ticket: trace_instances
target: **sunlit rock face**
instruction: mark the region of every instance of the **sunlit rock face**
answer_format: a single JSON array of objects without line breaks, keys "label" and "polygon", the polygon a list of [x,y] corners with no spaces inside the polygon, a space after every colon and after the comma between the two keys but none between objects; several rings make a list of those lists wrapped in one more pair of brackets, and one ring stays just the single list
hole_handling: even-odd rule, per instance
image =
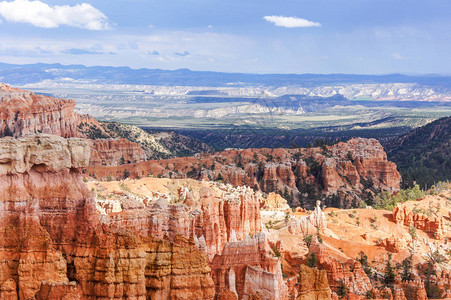
[{"label": "sunlit rock face", "polygon": [[28,91],[14,88],[4,84],[0,84],[0,136],[9,136],[18,137],[41,132],[66,137],[82,136],[78,132],[78,116],[75,112],[75,100],[70,100],[58,99],[42,95],[38,95]]},{"label": "sunlit rock face", "polygon": [[254,236],[247,236],[244,240],[238,241],[232,241],[226,244],[222,253],[215,256],[211,264],[213,277],[216,285],[216,292],[219,294],[226,294],[230,291],[240,299],[252,299],[258,295],[262,299],[287,299],[288,295],[288,289],[283,279],[279,259],[271,256],[269,246],[266,240],[265,234],[262,232]]},{"label": "sunlit rock face", "polygon": [[180,235],[192,238],[198,249],[208,257],[218,299],[228,299],[233,296],[239,299],[250,299],[258,294],[264,299],[286,299],[289,291],[282,275],[280,259],[274,256],[261,226],[260,207],[265,201],[261,193],[246,187],[234,187],[228,184],[182,179],[143,178],[138,180],[127,180],[120,182],[90,182],[89,185],[99,193],[96,200],[98,211],[105,216],[101,219],[115,227],[127,227],[139,231],[141,235],[147,235],[161,238],[166,236],[171,240]]},{"label": "sunlit rock face", "polygon": [[172,241],[145,236],[125,228],[114,228],[100,221],[92,194],[82,180],[81,169],[89,163],[89,143],[82,139],[65,139],[57,136],[37,135],[18,139],[8,138],[0,139],[1,156],[0,187],[2,191],[0,198],[0,295],[2,299],[27,299],[35,297],[48,300],[50,296],[62,299],[94,299],[98,298],[163,299],[181,298],[214,299],[214,286],[206,256],[199,251],[192,240],[176,236]]},{"label": "sunlit rock face", "polygon": [[34,134],[44,133],[68,138],[71,137],[93,138],[104,137],[104,139],[90,141],[92,155],[90,165],[94,166],[99,165],[117,165],[131,163],[141,162],[146,159],[146,155],[140,145],[122,138],[118,138],[110,132],[106,132],[102,125],[93,118],[88,115],[80,115],[75,112],[75,101],[70,99],[60,99],[33,93],[29,91],[13,88],[5,84],[0,84],[0,137],[11,136],[16,138]]},{"label": "sunlit rock face", "polygon": [[424,231],[431,234],[435,239],[442,239],[446,235],[447,231],[445,227],[444,220],[442,216],[432,216],[430,217],[425,214],[421,213],[414,213],[410,208],[405,205],[401,203],[396,206],[393,211],[393,218],[398,225],[404,225],[408,227],[412,226],[416,228]]},{"label": "sunlit rock face", "polygon": [[[236,186],[246,186],[269,193],[274,192],[283,196],[291,206],[299,206],[303,200],[303,206],[313,209],[315,205],[313,198],[322,198],[328,206],[347,207],[364,204],[370,193],[374,197],[374,191],[380,190],[392,193],[399,190],[401,178],[394,163],[388,161],[386,154],[380,143],[374,139],[355,138],[343,143],[341,142],[331,146],[297,149],[232,149],[210,154],[206,153],[193,157],[146,161],[132,165],[116,166],[97,166],[88,168],[88,172],[98,178],[106,178],[110,176],[117,179],[124,178],[124,173],[133,178],[139,178],[150,175],[171,178],[188,178],[207,180],[220,180]],[[306,197],[309,192],[310,196]]]}]

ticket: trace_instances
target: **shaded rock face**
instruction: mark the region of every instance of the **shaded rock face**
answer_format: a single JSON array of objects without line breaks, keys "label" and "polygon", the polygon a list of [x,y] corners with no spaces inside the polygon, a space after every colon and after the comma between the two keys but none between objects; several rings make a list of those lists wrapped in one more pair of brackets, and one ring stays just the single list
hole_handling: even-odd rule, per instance
[{"label": "shaded rock face", "polygon": [[401,287],[405,295],[406,299],[419,300],[424,300],[428,299],[424,284],[424,282],[418,280],[416,281],[402,282]]},{"label": "shaded rock face", "polygon": [[111,175],[115,178],[122,178],[125,170],[134,178],[150,175],[172,178],[188,178],[214,180],[222,180],[236,186],[244,185],[267,192],[277,192],[287,199],[290,205],[297,205],[302,204],[307,207],[314,208],[317,198],[323,198],[327,206],[336,206],[347,207],[368,200],[368,195],[380,191],[396,192],[400,187],[400,176],[394,163],[389,162],[383,148],[377,140],[357,138],[347,142],[321,148],[291,149],[263,149],[227,150],[211,154],[204,154],[193,157],[144,162],[129,166],[107,167],[97,167],[89,168],[89,173],[94,175],[98,178],[105,178]]},{"label": "shaded rock face", "polygon": [[2,299],[28,299],[34,297],[38,299],[96,299],[100,298],[161,299],[189,298],[194,299],[213,299],[214,287],[206,256],[197,249],[193,241],[177,236],[171,241],[140,235],[124,228],[114,228],[100,222],[96,212],[94,199],[81,178],[81,169],[89,162],[89,146],[87,141],[80,139],[66,139],[54,136],[40,135],[18,139],[6,138],[0,139],[1,158],[0,187],[2,191],[0,198],[0,295]]},{"label": "shaded rock face", "polygon": [[97,140],[90,140],[91,152],[92,152],[89,164],[91,166],[95,166],[99,165],[105,166],[109,165],[111,166],[123,164],[127,164],[140,162],[146,160],[146,155],[143,149],[137,144],[129,141],[125,139],[101,139]]},{"label": "shaded rock face", "polygon": [[331,291],[328,284],[327,273],[325,270],[321,270],[314,268],[310,268],[304,265],[301,265],[299,275],[299,288],[298,293],[297,300],[322,300],[331,299]]},{"label": "shaded rock face", "polygon": [[447,231],[445,227],[443,217],[428,217],[427,215],[420,213],[415,213],[407,206],[402,204],[398,204],[393,211],[393,218],[398,225],[413,226],[418,229],[422,230],[432,235],[436,239],[442,239],[446,235]]}]

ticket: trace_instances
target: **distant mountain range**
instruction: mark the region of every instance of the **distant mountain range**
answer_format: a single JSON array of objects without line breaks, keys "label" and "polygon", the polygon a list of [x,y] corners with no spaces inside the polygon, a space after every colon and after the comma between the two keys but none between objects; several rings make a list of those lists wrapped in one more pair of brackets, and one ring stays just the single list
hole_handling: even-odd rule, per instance
[{"label": "distant mountain range", "polygon": [[160,85],[217,86],[238,86],[261,85],[275,86],[300,85],[307,87],[316,86],[346,84],[395,83],[415,83],[428,86],[436,87],[451,88],[451,76],[431,75],[411,76],[400,74],[376,75],[332,74],[257,74],[229,73],[198,71],[192,71],[188,69],[169,70],[153,69],[132,69],[128,67],[115,67],[99,66],[89,67],[80,65],[43,64],[43,63],[20,65],[4,63],[0,63],[0,80],[13,85],[22,85],[40,82],[44,80],[56,80],[66,78],[70,78],[74,80],[88,80],[93,83],[106,84],[135,84]]}]

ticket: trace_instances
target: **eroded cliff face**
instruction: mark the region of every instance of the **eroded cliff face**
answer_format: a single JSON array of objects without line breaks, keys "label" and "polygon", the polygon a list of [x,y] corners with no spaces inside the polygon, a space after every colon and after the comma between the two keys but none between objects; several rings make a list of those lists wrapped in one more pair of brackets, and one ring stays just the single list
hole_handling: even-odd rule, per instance
[{"label": "eroded cliff face", "polygon": [[231,292],[237,296],[237,299],[252,299],[257,296],[261,299],[288,299],[288,289],[282,276],[280,261],[278,258],[270,255],[270,249],[264,233],[261,232],[254,236],[247,236],[244,240],[238,241],[232,241],[226,244],[222,253],[215,255],[211,264],[212,268],[212,273],[216,286],[216,291],[218,295],[226,294]]},{"label": "eroded cliff face", "polygon": [[344,143],[318,148],[292,149],[260,149],[228,150],[212,154],[204,154],[193,157],[143,162],[129,166],[107,167],[97,167],[89,168],[89,173],[94,175],[98,178],[105,178],[110,175],[116,178],[123,178],[124,172],[135,178],[149,175],[173,178],[188,177],[197,179],[214,180],[221,180],[236,186],[247,186],[267,192],[276,192],[283,195],[292,206],[302,204],[307,207],[314,208],[316,199],[322,198],[327,206],[347,207],[360,204],[361,201],[366,201],[378,191],[396,192],[400,187],[400,176],[394,163],[389,162],[381,145],[377,140],[357,138]]},{"label": "eroded cliff face", "polygon": [[248,235],[254,235],[261,231],[260,205],[263,200],[262,195],[244,187],[234,187],[224,184],[191,180],[174,180],[151,178],[145,178],[138,180],[128,180],[121,182],[89,182],[89,186],[96,191],[97,195],[96,201],[98,210],[103,215],[103,221],[117,228],[126,228],[137,231],[144,236],[152,236],[156,238],[162,238],[166,236],[172,241],[177,234],[193,239],[198,247],[211,259],[216,254],[221,253],[226,243],[232,241],[242,240]]},{"label": "eroded cliff face", "polygon": [[96,140],[90,140],[91,152],[91,156],[89,164],[91,166],[111,166],[123,164],[127,164],[140,162],[146,160],[146,155],[143,149],[137,144],[129,141],[125,139],[100,139]]},{"label": "eroded cliff face", "polygon": [[328,281],[329,285],[332,289],[337,290],[342,281],[345,284],[349,291],[356,294],[364,295],[366,291],[372,290],[372,285],[369,278],[364,271],[360,263],[352,259],[339,259],[330,254],[330,250],[328,251],[325,245],[321,244],[314,235],[309,249],[309,253],[315,253],[317,258],[319,267],[327,272]]},{"label": "eroded cliff face", "polygon": [[234,296],[238,299],[251,299],[258,296],[262,299],[288,299],[288,289],[282,275],[280,261],[273,253],[261,227],[260,206],[264,204],[264,199],[261,194],[246,187],[233,187],[227,184],[181,179],[176,180],[152,178],[143,178],[138,180],[127,180],[120,182],[88,182],[89,186],[97,193],[97,206],[100,213],[106,215],[102,218],[112,226],[123,226],[137,230],[144,236],[149,235],[156,237],[166,236],[171,240],[178,234],[193,239],[196,245],[209,259],[218,299],[227,299]]},{"label": "eroded cliff face", "polygon": [[31,92],[10,87],[0,83],[0,136],[9,136],[18,137],[39,132],[67,137],[73,137],[80,136],[77,130],[78,121],[78,117],[75,113],[75,101],[69,100],[57,99],[42,95],[37,95]]},{"label": "eroded cliff face", "polygon": [[441,239],[446,236],[447,230],[446,230],[443,217],[435,214],[434,217],[431,212],[429,217],[426,212],[422,213],[418,212],[413,212],[411,208],[404,204],[398,204],[393,211],[393,218],[398,225],[404,225],[408,227],[412,226],[430,234],[436,239]]},{"label": "eroded cliff face", "polygon": [[75,101],[70,99],[60,99],[42,95],[35,94],[29,91],[13,88],[4,84],[0,84],[0,137],[11,136],[16,138],[34,134],[42,133],[55,135],[63,137],[76,137],[92,139],[91,144],[91,160],[89,164],[93,166],[100,165],[117,165],[121,164],[141,162],[146,160],[146,155],[140,145],[122,138],[118,138],[113,132],[105,130],[101,123],[87,115],[80,115],[75,112]]},{"label": "eroded cliff face", "polygon": [[0,196],[0,296],[4,299],[27,299],[35,297],[39,299],[49,299],[50,295],[63,299],[111,299],[115,298],[148,299],[213,299],[214,287],[206,256],[198,250],[193,241],[181,236],[175,235],[172,241],[146,236],[125,228],[116,228],[100,221],[97,214],[94,198],[81,178],[81,168],[89,163],[89,143],[82,139],[68,139],[46,135],[37,135],[19,139],[7,138],[0,139],[0,188],[2,192]]},{"label": "eroded cliff face", "polygon": [[327,273],[325,270],[319,270],[316,268],[310,268],[304,265],[300,265],[299,289],[299,293],[296,299],[299,300],[316,300],[331,299],[331,292],[330,288],[328,284]]}]

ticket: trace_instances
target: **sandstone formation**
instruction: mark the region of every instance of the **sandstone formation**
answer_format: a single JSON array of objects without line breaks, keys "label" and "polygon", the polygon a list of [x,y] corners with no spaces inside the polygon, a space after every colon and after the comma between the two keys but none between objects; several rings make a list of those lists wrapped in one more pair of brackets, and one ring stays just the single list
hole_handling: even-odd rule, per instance
[{"label": "sandstone formation", "polygon": [[273,211],[286,211],[290,210],[290,208],[285,199],[278,194],[272,192],[270,193],[269,193],[266,199],[262,208],[262,210]]},{"label": "sandstone formation", "polygon": [[224,249],[221,254],[215,255],[212,262],[212,273],[216,286],[216,290],[218,294],[222,294],[226,292],[231,292],[237,295],[238,299],[251,299],[258,294],[261,299],[286,299],[288,291],[283,279],[279,259],[269,256],[270,250],[265,238],[264,232],[253,236],[247,236],[243,241],[233,241],[226,244]]},{"label": "sandstone formation", "polygon": [[299,279],[299,293],[296,299],[299,300],[320,300],[331,299],[331,291],[328,284],[327,273],[325,270],[319,270],[316,268],[310,268],[302,264],[300,268]]},{"label": "sandstone formation", "polygon": [[442,239],[446,233],[446,229],[444,225],[443,217],[438,216],[434,217],[429,217],[425,214],[421,213],[415,213],[409,208],[403,204],[398,204],[393,211],[393,218],[397,224],[408,226],[408,227],[413,226],[416,228],[424,231],[431,234],[435,239]]},{"label": "sandstone formation", "polygon": [[10,87],[0,83],[0,136],[9,136],[18,137],[36,133],[45,133],[68,137],[81,136],[78,132],[78,116],[75,112],[75,101],[69,100],[57,99],[42,95],[37,95],[31,92]]},{"label": "sandstone formation", "polygon": [[315,209],[309,216],[305,216],[298,218],[294,219],[288,223],[288,231],[293,234],[303,235],[301,236],[317,234],[319,232],[323,232],[327,227],[327,222],[324,213],[322,213],[320,205],[320,201],[318,201]]},{"label": "sandstone formation", "polygon": [[56,136],[38,135],[19,139],[7,138],[0,139],[1,158],[0,187],[3,192],[0,197],[0,291],[2,298],[20,299],[56,297],[60,299],[105,299],[118,298],[145,299],[149,297],[156,299],[182,298],[213,299],[214,289],[206,256],[197,249],[193,242],[183,237],[174,237],[173,241],[143,236],[125,228],[114,228],[98,220],[94,199],[81,178],[81,168],[89,163],[89,146],[87,141],[80,139],[64,139]]},{"label": "sandstone formation", "polygon": [[260,206],[263,201],[261,194],[246,187],[234,187],[225,184],[190,180],[175,180],[147,178],[137,180],[127,180],[122,183],[122,190],[117,190],[117,182],[89,183],[98,193],[96,202],[100,213],[106,215],[101,219],[114,228],[126,228],[137,231],[143,236],[152,236],[158,238],[166,237],[171,240],[180,235],[193,239],[195,244],[209,259],[218,299],[226,299],[233,295],[239,299],[250,299],[257,295],[263,299],[287,299],[287,287],[282,276],[280,261],[272,253],[265,235],[261,230]]},{"label": "sandstone formation", "polygon": [[235,188],[229,185],[206,182],[199,182],[192,180],[175,180],[144,178],[133,184],[145,187],[149,184],[163,185],[170,188],[162,192],[153,192],[149,195],[139,197],[140,189],[125,187],[130,193],[121,190],[127,195],[122,195],[116,200],[107,199],[98,196],[96,201],[99,212],[105,214],[103,221],[116,228],[126,228],[137,231],[143,236],[150,236],[161,239],[166,236],[172,241],[178,234],[193,239],[198,247],[211,259],[216,254],[221,253],[226,243],[243,240],[247,235],[255,235],[261,231],[260,206],[262,200],[261,193],[256,193],[247,187],[239,187]]},{"label": "sandstone formation", "polygon": [[91,166],[101,165],[104,166],[110,165],[111,166],[123,164],[127,164],[140,162],[146,160],[146,155],[143,149],[137,144],[129,141],[125,139],[99,139],[97,140],[90,140],[91,152],[92,152],[89,164]]},{"label": "sandstone formation", "polygon": [[400,252],[401,250],[406,248],[405,242],[404,244],[401,239],[396,237],[397,236],[391,235],[393,236],[384,239],[380,242],[379,246],[380,246],[384,247],[387,251],[391,252],[396,253]]},{"label": "sandstone formation", "polygon": [[368,197],[378,191],[396,192],[400,187],[400,175],[396,169],[396,165],[388,161],[383,148],[377,140],[356,138],[347,142],[321,148],[289,149],[250,149],[240,150],[232,149],[212,154],[203,154],[193,157],[143,162],[128,166],[106,167],[101,166],[89,168],[88,173],[94,175],[98,178],[105,178],[111,175],[115,178],[123,178],[124,171],[134,178],[146,176],[158,176],[170,178],[189,178],[209,180],[220,180],[230,183],[235,186],[245,185],[255,189],[267,192],[275,192],[283,196],[290,205],[300,205],[300,200],[305,207],[314,208],[316,199],[323,198],[327,206],[346,207],[353,205],[358,205],[360,201],[366,201]]},{"label": "sandstone formation", "polygon": [[309,249],[309,253],[315,253],[316,257],[318,260],[318,266],[322,269],[326,270],[329,284],[332,289],[337,289],[341,281],[343,281],[349,290],[348,291],[356,294],[363,295],[368,291],[372,289],[372,285],[368,277],[365,273],[360,263],[352,259],[338,259],[331,256],[325,245],[319,242],[316,236],[314,235]]},{"label": "sandstone formation", "polygon": [[91,166],[116,166],[122,164],[135,163],[145,161],[147,157],[156,158],[165,158],[180,154],[185,155],[205,150],[210,151],[209,147],[197,141],[172,132],[161,132],[150,134],[135,126],[115,123],[101,123],[88,115],[82,115],[75,112],[75,101],[50,97],[11,87],[5,84],[0,83],[0,137],[10,136],[15,137],[21,137],[33,134],[44,133],[66,137],[77,137],[91,139],[92,153]]}]

